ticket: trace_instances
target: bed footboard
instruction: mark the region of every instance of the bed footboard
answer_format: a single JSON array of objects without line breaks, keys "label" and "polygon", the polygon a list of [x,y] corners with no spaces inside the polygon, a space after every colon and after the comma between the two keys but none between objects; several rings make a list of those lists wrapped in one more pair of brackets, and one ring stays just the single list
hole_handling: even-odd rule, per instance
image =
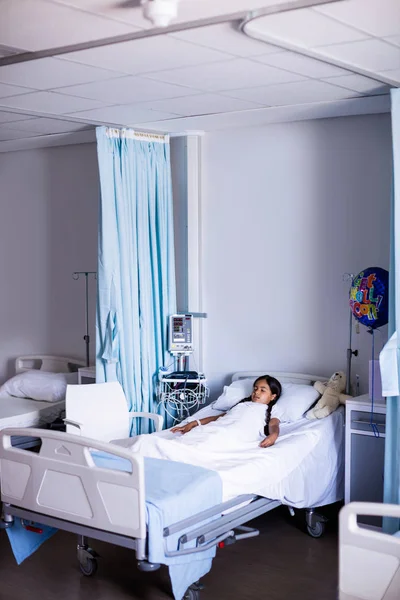
[{"label": "bed footboard", "polygon": [[[0,432],[0,474],[2,502],[19,508],[82,525],[88,527],[129,537],[145,539],[146,535],[145,491],[143,458],[132,454],[117,446],[61,432],[38,429],[28,429],[9,428]],[[130,463],[129,472],[96,466],[92,455],[93,451],[105,452],[115,458],[122,458]],[[11,446],[11,436],[28,436],[41,439],[40,451],[36,453]]]}]

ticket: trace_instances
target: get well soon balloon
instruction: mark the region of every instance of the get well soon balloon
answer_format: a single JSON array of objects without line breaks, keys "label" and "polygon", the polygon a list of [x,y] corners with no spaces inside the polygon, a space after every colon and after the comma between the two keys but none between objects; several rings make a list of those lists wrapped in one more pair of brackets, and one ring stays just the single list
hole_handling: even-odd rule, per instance
[{"label": "get well soon balloon", "polygon": [[372,267],[366,269],[358,274],[354,279],[350,291],[350,298],[349,303],[353,314],[356,319],[364,325],[373,329],[378,328],[384,325],[388,322],[388,271],[378,267]]}]

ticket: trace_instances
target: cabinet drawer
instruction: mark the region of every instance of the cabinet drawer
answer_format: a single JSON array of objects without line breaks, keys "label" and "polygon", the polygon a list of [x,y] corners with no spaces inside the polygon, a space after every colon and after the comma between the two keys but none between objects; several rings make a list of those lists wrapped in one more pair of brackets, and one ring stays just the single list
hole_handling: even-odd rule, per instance
[{"label": "cabinet drawer", "polygon": [[[351,430],[356,431],[361,431],[372,432],[371,424],[371,416],[369,412],[363,411],[351,411],[350,416],[350,424]],[[379,433],[385,434],[385,425],[386,415],[379,413],[374,413],[372,416],[372,422],[376,424],[378,428]]]},{"label": "cabinet drawer", "polygon": [[[349,501],[358,501],[379,503],[383,502],[384,457],[385,445],[385,441],[383,437],[378,438],[352,433],[351,436],[351,454],[350,465],[351,473],[350,494]],[[381,527],[381,517],[363,516],[358,519],[361,522]]]}]

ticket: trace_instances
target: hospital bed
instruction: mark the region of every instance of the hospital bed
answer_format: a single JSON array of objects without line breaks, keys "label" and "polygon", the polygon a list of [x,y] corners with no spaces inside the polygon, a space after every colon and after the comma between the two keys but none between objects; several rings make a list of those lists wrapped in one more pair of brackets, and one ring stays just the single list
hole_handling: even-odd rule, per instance
[{"label": "hospital bed", "polygon": [[[11,439],[23,433],[20,429],[8,429],[0,433],[1,483],[4,521],[10,526],[15,518],[26,523],[40,523],[79,534],[78,559],[83,574],[90,575],[96,570],[96,553],[88,546],[87,538],[103,540],[135,550],[139,568],[146,570],[153,570],[161,566],[148,560],[148,537],[149,524],[146,520],[145,465],[143,458],[118,445],[60,432],[32,430],[30,435],[40,437],[42,444],[38,455],[12,446]],[[310,534],[318,538],[323,532],[325,519],[317,512],[316,507],[343,499],[343,433],[344,411],[340,409],[324,420],[311,422],[304,419],[293,427],[294,434],[301,434],[301,427],[310,429],[316,441],[302,461],[274,491],[272,497],[254,494],[242,494],[177,521],[165,523],[161,533],[164,539],[166,560],[189,556],[195,558],[211,548],[221,547],[259,534],[256,529],[246,526],[247,522],[283,504],[307,509],[307,526]],[[103,453],[130,466],[124,471],[98,466],[94,458],[95,453]],[[320,377],[301,374],[271,373],[284,382],[310,384]],[[199,597],[199,586],[193,580],[184,597],[193,600]],[[200,418],[216,413],[211,404],[195,414]],[[260,373],[235,374],[234,378],[253,376],[257,377]],[[169,432],[164,431],[152,435],[169,436]],[[173,549],[167,540],[178,540]]]},{"label": "hospital bed", "polygon": [[[33,371],[38,372],[68,374],[77,373],[78,368],[84,366],[84,362],[70,357],[63,357],[51,355],[43,355],[18,356],[15,362],[15,374],[19,376],[14,386],[18,387],[19,398],[5,391],[0,394],[0,430],[10,427],[24,428],[31,427],[44,427],[61,417],[65,407],[65,399],[53,402],[40,400],[40,387],[37,388],[37,377],[35,381],[35,391],[38,395],[36,400],[32,399],[29,394],[30,385],[34,385],[29,380],[30,375]],[[21,436],[19,440],[19,446],[32,445],[32,438]],[[1,389],[12,390],[15,377],[4,384]],[[22,397],[24,387],[27,391],[26,397]]]}]

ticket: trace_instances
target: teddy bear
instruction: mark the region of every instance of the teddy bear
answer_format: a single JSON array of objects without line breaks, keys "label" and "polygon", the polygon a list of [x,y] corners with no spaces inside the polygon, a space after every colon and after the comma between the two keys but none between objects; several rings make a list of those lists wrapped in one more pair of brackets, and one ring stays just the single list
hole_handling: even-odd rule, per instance
[{"label": "teddy bear", "polygon": [[352,397],[343,393],[346,387],[346,376],[344,372],[340,371],[334,373],[331,377],[328,382],[316,381],[313,386],[321,395],[321,397],[313,408],[311,408],[306,414],[307,419],[320,419],[325,417],[337,409],[340,404],[344,404],[347,399]]}]

